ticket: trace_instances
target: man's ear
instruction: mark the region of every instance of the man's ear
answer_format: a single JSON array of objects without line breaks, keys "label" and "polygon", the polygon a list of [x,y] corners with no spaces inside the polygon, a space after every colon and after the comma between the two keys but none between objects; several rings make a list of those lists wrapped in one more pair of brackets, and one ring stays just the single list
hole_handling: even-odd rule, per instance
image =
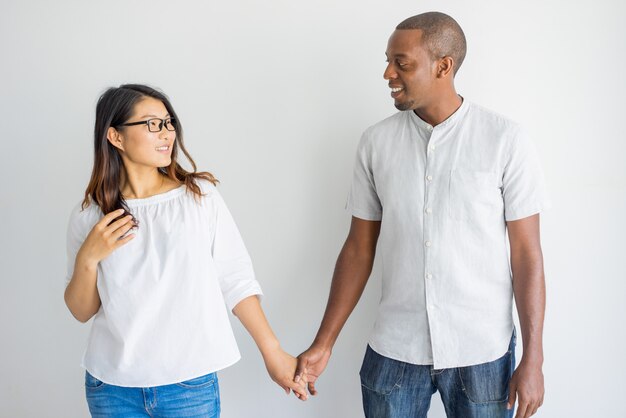
[{"label": "man's ear", "polygon": [[124,151],[123,144],[123,140],[122,136],[119,131],[112,127],[109,127],[107,131],[107,138],[110,143],[115,147],[122,151]]},{"label": "man's ear", "polygon": [[445,78],[449,76],[454,76],[453,68],[454,70],[454,61],[450,56],[445,56],[439,60],[437,68],[437,78]]}]

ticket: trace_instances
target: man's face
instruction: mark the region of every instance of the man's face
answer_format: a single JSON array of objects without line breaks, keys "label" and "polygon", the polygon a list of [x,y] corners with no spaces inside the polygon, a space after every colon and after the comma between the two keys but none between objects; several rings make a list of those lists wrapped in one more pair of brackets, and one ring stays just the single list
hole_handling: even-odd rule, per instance
[{"label": "man's face", "polygon": [[388,42],[386,54],[388,64],[384,73],[384,79],[388,80],[389,86],[392,90],[391,96],[395,101],[394,105],[399,110],[413,110],[423,108],[429,104],[434,96],[434,83],[436,79],[436,64],[432,59],[427,49],[422,44],[422,30],[395,30]]}]

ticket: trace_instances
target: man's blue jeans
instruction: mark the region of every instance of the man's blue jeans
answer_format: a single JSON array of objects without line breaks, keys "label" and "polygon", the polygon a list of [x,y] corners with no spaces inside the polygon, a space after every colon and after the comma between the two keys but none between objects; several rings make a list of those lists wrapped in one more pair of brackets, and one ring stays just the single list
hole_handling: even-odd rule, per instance
[{"label": "man's blue jeans", "polygon": [[218,381],[216,373],[212,373],[176,384],[145,388],[121,387],[104,383],[87,372],[85,372],[85,386],[87,401],[91,415],[95,418],[124,418],[147,417],[176,418],[180,417],[195,418],[220,418],[220,402]]},{"label": "man's blue jeans", "polygon": [[507,353],[495,361],[472,366],[437,370],[427,365],[415,365],[391,359],[378,354],[368,346],[360,373],[362,386],[363,404],[366,418],[425,418],[433,395],[438,389],[448,418],[512,418],[514,409],[507,410],[509,382],[515,367],[515,351],[516,337],[514,331]]}]

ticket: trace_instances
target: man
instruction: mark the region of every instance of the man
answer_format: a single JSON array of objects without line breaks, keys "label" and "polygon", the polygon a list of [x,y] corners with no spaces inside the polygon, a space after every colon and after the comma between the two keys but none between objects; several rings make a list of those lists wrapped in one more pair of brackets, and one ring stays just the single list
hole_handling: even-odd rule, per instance
[{"label": "man", "polygon": [[[389,40],[386,53],[388,63],[385,73],[398,113],[367,129],[360,140],[348,206],[353,216],[349,235],[338,257],[325,314],[312,346],[300,355],[295,380],[306,374],[310,393],[316,395],[315,382],[327,364],[339,332],[358,301],[370,275],[377,245],[382,259],[382,293],[377,320],[360,371],[365,417],[426,417],[432,394],[439,390],[448,417],[511,417],[517,400],[517,418],[533,416],[544,400],[542,332],[545,306],[545,286],[539,232],[539,213],[548,205],[539,165],[530,141],[515,123],[463,99],[455,91],[454,78],[466,54],[465,35],[455,20],[443,13],[431,12],[411,17],[399,24]],[[523,341],[523,357],[515,370],[515,331],[512,316],[512,299],[515,295]],[[510,244],[510,260],[507,251],[507,230]]]}]

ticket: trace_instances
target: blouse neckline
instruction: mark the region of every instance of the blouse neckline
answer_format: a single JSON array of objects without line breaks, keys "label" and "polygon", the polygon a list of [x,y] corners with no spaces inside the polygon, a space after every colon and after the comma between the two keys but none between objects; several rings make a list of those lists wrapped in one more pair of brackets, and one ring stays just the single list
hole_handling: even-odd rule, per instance
[{"label": "blouse neckline", "polygon": [[187,186],[183,185],[169,191],[159,194],[144,198],[130,199],[125,200],[129,207],[135,207],[158,203],[170,200],[180,195],[185,192]]}]

